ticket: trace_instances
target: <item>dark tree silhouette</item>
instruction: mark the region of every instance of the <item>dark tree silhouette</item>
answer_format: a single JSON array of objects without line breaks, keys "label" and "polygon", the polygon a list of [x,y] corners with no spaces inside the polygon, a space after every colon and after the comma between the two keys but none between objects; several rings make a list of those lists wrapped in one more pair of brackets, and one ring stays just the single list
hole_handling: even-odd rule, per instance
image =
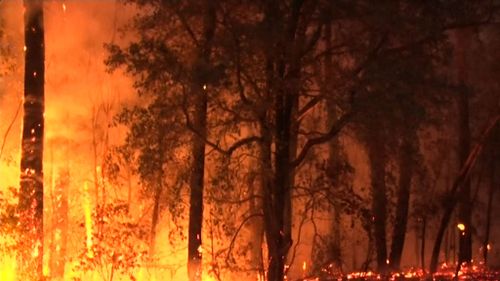
[{"label": "dark tree silhouette", "polygon": [[21,173],[19,201],[18,210],[20,214],[21,247],[19,270],[33,279],[42,279],[43,275],[43,148],[44,126],[44,59],[45,53],[44,49],[43,0],[25,0],[25,25],[24,29],[25,37],[25,64],[24,87],[24,111],[22,137]]},{"label": "dark tree silhouette", "polygon": [[207,82],[207,78],[210,71],[210,60],[212,48],[212,43],[215,32],[216,24],[216,17],[215,4],[210,0],[206,0],[202,2],[203,16],[203,29],[194,64],[191,71],[191,79],[190,92],[194,98],[194,112],[192,120],[192,126],[194,130],[191,150],[192,156],[192,170],[190,182],[190,202],[189,221],[188,244],[188,273],[190,281],[201,280],[201,273],[202,253],[200,248],[202,244],[203,202],[203,198],[205,167],[205,142],[207,134]]}]

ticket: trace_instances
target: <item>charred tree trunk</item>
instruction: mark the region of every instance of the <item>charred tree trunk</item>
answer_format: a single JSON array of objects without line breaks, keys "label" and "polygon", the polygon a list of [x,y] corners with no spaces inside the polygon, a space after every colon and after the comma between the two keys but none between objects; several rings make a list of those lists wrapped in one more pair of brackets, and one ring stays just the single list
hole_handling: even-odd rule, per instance
[{"label": "charred tree trunk", "polygon": [[45,55],[44,46],[43,0],[25,0],[25,19],[24,28],[26,49],[25,54],[24,99],[24,112],[22,136],[21,172],[18,210],[20,215],[21,248],[18,266],[18,274],[25,274],[28,279],[38,280],[43,278],[43,151],[44,125],[44,62]]},{"label": "charred tree trunk", "polygon": [[[283,88],[283,81],[281,75],[275,75],[276,65],[272,59],[268,59],[269,84],[269,88],[274,99],[274,111],[275,116],[274,131],[273,135],[267,126],[261,122],[262,126],[266,127],[265,131],[268,141],[265,148],[270,150],[272,140],[270,136],[274,135],[275,156],[271,159],[270,152],[266,151],[264,157],[274,164],[273,176],[269,178],[269,182],[264,194],[264,213],[266,234],[266,238],[268,249],[268,262],[269,262],[267,274],[269,281],[279,281],[284,280],[284,268],[288,252],[292,242],[291,235],[291,190],[293,173],[294,169],[291,165],[291,152],[293,145],[293,138],[291,132],[292,126],[292,114],[294,106],[295,97]],[[270,83],[277,83],[281,85],[276,88]],[[278,63],[278,73],[282,72]],[[278,82],[273,78],[280,77]],[[267,169],[272,168],[267,165]]]},{"label": "charred tree trunk", "polygon": [[[329,262],[332,262],[336,265],[337,269],[342,269],[341,230],[341,223],[340,208],[337,203],[331,206],[333,212],[331,230],[331,239]],[[333,189],[338,188],[340,184],[341,162],[341,151],[342,149],[337,137],[329,142],[329,149],[327,173],[330,180],[331,180]],[[333,86],[332,83],[334,76],[332,72],[334,68],[333,65],[333,60],[331,52],[327,52],[325,56],[324,67],[323,87],[322,91],[324,96],[327,96],[329,91],[332,91]],[[327,113],[327,126],[328,128],[332,127],[338,118],[336,102],[332,99],[327,99],[326,105]],[[325,46],[326,50],[330,50],[333,48],[332,39],[332,26],[329,21],[325,26]]]},{"label": "charred tree trunk", "polygon": [[[264,191],[264,213],[267,247],[268,245],[268,264],[267,277],[269,281],[283,281],[285,276],[285,264],[289,250],[292,244],[291,231],[292,216],[291,211],[291,195],[295,170],[292,161],[295,155],[296,141],[296,130],[293,116],[296,109],[300,87],[299,48],[295,38],[301,9],[303,2],[299,1],[292,1],[287,25],[275,24],[282,22],[284,18],[281,9],[278,4],[272,1],[267,3],[265,13],[265,20],[272,35],[276,40],[271,41],[270,49],[266,51],[266,79],[267,95],[273,103],[271,108],[274,115],[274,123],[272,129],[269,125],[269,121],[261,117],[266,117],[267,113],[260,116],[260,121],[263,131],[263,137],[268,140],[265,146],[266,150],[271,148],[272,139],[269,138],[274,135],[274,158],[271,159],[270,150],[264,159],[274,161],[274,173]],[[287,45],[292,45],[292,51],[287,51]]]},{"label": "charred tree trunk", "polygon": [[197,56],[192,73],[192,79],[191,92],[194,98],[193,127],[195,131],[191,150],[192,156],[192,172],[190,182],[190,201],[188,243],[188,275],[190,281],[194,281],[201,280],[202,272],[202,254],[201,250],[202,242],[203,201],[205,159],[205,142],[207,134],[207,90],[208,76],[210,72],[210,59],[212,47],[212,41],[215,33],[216,23],[216,19],[215,4],[209,0],[203,2],[204,11],[203,32]]},{"label": "charred tree trunk", "polygon": [[[459,211],[458,213],[459,223],[462,223],[465,227],[464,231],[462,231],[459,237],[459,255],[458,259],[459,265],[464,262],[471,262],[472,256],[472,232],[471,217],[472,213],[471,194],[471,186],[470,179],[467,179],[464,184],[459,200]],[[462,166],[466,162],[470,149],[470,139],[469,116],[469,108],[468,95],[465,84],[461,86],[462,90],[459,94],[459,152],[459,165]]]},{"label": "charred tree trunk", "polygon": [[443,238],[447,227],[460,194],[462,192],[462,188],[465,182],[469,180],[471,170],[474,166],[477,159],[482,150],[484,143],[492,131],[500,120],[500,114],[491,119],[488,125],[483,131],[480,139],[468,155],[467,160],[462,167],[460,172],[454,182],[447,199],[444,204],[444,213],[440,223],[433,249],[431,258],[430,269],[429,268],[430,274],[436,273],[440,251]]},{"label": "charred tree trunk", "polygon": [[149,253],[151,257],[154,257],[156,240],[157,228],[159,221],[161,210],[161,197],[163,192],[164,186],[164,173],[163,166],[165,154],[163,150],[165,146],[163,141],[165,136],[164,128],[161,128],[158,136],[157,137],[157,141],[159,149],[158,153],[159,163],[159,167],[157,167],[157,178],[155,183],[153,200],[153,208],[151,225],[150,238]]},{"label": "charred tree trunk", "polygon": [[194,119],[193,125],[199,135],[193,137],[192,151],[192,172],[190,182],[190,200],[189,223],[188,254],[188,272],[190,281],[201,280],[201,275],[202,271],[201,267],[202,257],[201,249],[202,241],[203,203],[204,176],[205,160],[205,144],[204,139],[206,135],[207,99],[202,87],[198,87],[198,91],[195,104]]},{"label": "charred tree trunk", "polygon": [[272,143],[272,135],[270,130],[267,125],[267,113],[263,113],[259,118],[262,139],[261,146],[261,163],[263,186],[263,202],[264,224],[266,241],[268,256],[268,263],[267,274],[268,280],[283,280],[284,260],[283,256],[280,253],[280,239],[282,236],[278,225],[275,211],[276,209],[274,199],[276,198],[274,192],[272,178],[273,180],[272,153],[271,149]]},{"label": "charred tree trunk", "polygon": [[493,147],[492,151],[490,163],[490,184],[488,193],[487,212],[486,222],[485,229],[485,236],[483,241],[482,250],[483,259],[486,266],[488,266],[488,253],[490,249],[490,237],[491,227],[492,211],[493,207],[492,205],[493,197],[495,194],[496,181],[495,174],[496,159],[498,159],[498,154]]},{"label": "charred tree trunk", "polygon": [[425,257],[426,239],[426,235],[427,221],[427,217],[424,217],[422,220],[421,240],[420,259],[421,257],[421,267],[425,272]]},{"label": "charred tree trunk", "polygon": [[[459,167],[462,167],[466,161],[470,151],[470,142],[471,137],[470,133],[469,116],[469,91],[467,85],[467,73],[466,54],[468,38],[465,37],[469,35],[465,30],[457,31],[457,45],[456,49],[457,61],[459,91],[458,96],[458,143]],[[463,224],[465,228],[461,233],[459,237],[459,253],[458,262],[459,266],[464,262],[470,263],[472,259],[472,242],[471,219],[472,212],[471,195],[471,184],[468,178],[464,183],[464,185],[459,197],[459,209],[458,213],[459,223]]]},{"label": "charred tree trunk", "polygon": [[[251,246],[250,261],[252,270],[257,271],[260,276],[264,276],[263,254],[262,249],[264,229],[262,217],[256,217],[251,220],[250,226],[252,237],[250,242]],[[251,175],[248,180],[248,193],[252,198],[249,203],[249,214],[257,214],[262,212],[262,199],[261,201],[263,187],[262,170],[260,160],[257,163],[253,162],[257,168],[255,175]],[[262,151],[260,151],[258,160],[262,158]]]},{"label": "charred tree trunk", "polygon": [[283,280],[284,267],[288,251],[291,245],[291,230],[288,228],[292,225],[286,223],[290,220],[290,203],[291,181],[290,177],[291,169],[290,164],[291,160],[290,153],[290,128],[292,105],[289,95],[284,94],[277,97],[276,106],[276,142],[275,140],[276,149],[274,163],[275,161],[274,194],[274,205],[273,216],[277,226],[274,233],[273,238],[276,244],[275,251],[271,257],[269,265],[269,270],[268,277],[270,281],[276,281]]},{"label": "charred tree trunk", "polygon": [[291,190],[291,177],[293,173],[293,169],[291,166],[291,119],[293,107],[293,97],[287,92],[279,90],[275,93],[275,102],[274,106],[275,120],[275,126],[274,130],[275,140],[274,175],[270,193],[271,204],[272,208],[267,210],[269,219],[266,225],[268,232],[267,238],[269,258],[268,276],[268,280],[273,281],[280,281],[284,279],[284,267],[288,251],[291,245],[291,198],[290,194]]},{"label": "charred tree trunk", "polygon": [[155,245],[157,230],[157,228],[160,216],[160,201],[163,189],[163,175],[161,175],[158,180],[158,182],[154,192],[154,200],[153,205],[152,220],[151,224],[150,243],[150,254],[153,258],[155,251]]},{"label": "charred tree trunk", "polygon": [[372,134],[373,138],[369,140],[368,147],[368,155],[370,163],[372,195],[373,232],[376,251],[377,268],[380,273],[385,274],[387,271],[387,257],[386,234],[386,225],[387,207],[386,188],[385,177],[386,157],[385,146],[378,130]]},{"label": "charred tree trunk", "polygon": [[[192,153],[192,172],[190,182],[190,200],[189,223],[188,254],[188,271],[190,281],[201,280],[201,264],[202,254],[200,250],[202,241],[203,203],[204,174],[205,152],[205,143],[203,138],[206,136],[206,121],[207,99],[203,92],[197,94],[195,107],[194,127],[200,136],[193,136]],[[201,87],[197,89],[202,91]]]},{"label": "charred tree trunk", "polygon": [[409,207],[409,203],[413,169],[414,145],[412,143],[417,136],[408,132],[403,137],[399,158],[399,188],[397,196],[397,201],[395,222],[393,227],[393,231],[390,258],[390,268],[394,271],[399,271],[400,267],[401,258],[405,241],[407,226]]}]

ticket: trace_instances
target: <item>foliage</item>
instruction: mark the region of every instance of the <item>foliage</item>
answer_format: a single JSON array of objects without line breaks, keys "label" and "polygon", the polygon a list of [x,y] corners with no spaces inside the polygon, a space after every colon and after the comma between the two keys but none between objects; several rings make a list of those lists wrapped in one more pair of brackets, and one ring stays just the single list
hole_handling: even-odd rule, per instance
[{"label": "foliage", "polygon": [[[97,272],[103,280],[112,281],[115,276],[129,276],[131,280],[135,280],[135,270],[145,262],[147,261],[147,249],[148,233],[144,224],[139,223],[132,218],[128,211],[128,206],[125,202],[119,202],[110,203],[94,212],[93,219],[95,228],[92,233],[92,244],[89,249],[84,241],[82,249],[77,259],[77,263],[73,270],[77,272]],[[75,277],[75,280],[86,280],[82,277]],[[85,228],[84,222],[80,227]]]},{"label": "foliage", "polygon": [[15,253],[19,247],[18,240],[19,235],[17,234],[19,230],[17,226],[18,226],[19,216],[17,212],[17,204],[18,192],[16,188],[10,187],[4,192],[0,191],[0,240],[1,250],[4,254],[8,254]]}]

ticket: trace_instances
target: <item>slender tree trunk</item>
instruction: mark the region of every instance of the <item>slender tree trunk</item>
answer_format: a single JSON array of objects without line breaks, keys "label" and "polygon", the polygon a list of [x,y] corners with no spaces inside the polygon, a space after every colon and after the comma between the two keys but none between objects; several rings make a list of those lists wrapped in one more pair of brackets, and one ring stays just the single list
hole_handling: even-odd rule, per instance
[{"label": "slender tree trunk", "polygon": [[[459,87],[458,100],[458,143],[459,167],[462,167],[466,161],[470,151],[470,142],[471,137],[470,133],[469,116],[469,90],[467,86],[467,72],[466,51],[468,47],[468,37],[471,33],[460,29],[457,33],[457,44],[456,48],[457,64],[457,75]],[[464,262],[470,263],[472,259],[472,244],[471,217],[472,213],[471,194],[471,184],[468,178],[464,183],[464,185],[459,197],[459,209],[458,213],[459,221],[466,227],[459,237],[459,255],[458,260],[459,266]]]},{"label": "slender tree trunk", "polygon": [[431,274],[436,272],[438,264],[440,250],[444,234],[449,223],[454,209],[465,182],[469,180],[471,170],[474,166],[478,156],[480,154],[484,144],[491,132],[500,120],[500,114],[491,119],[488,125],[483,131],[480,139],[468,156],[466,161],[462,167],[460,173],[454,181],[452,188],[449,192],[448,199],[444,204],[444,213],[440,223],[433,249],[431,259],[430,268],[429,270]]},{"label": "slender tree trunk", "polygon": [[[99,186],[98,163],[98,147],[96,134],[97,128],[98,116],[98,112],[99,112],[94,105],[92,109],[92,118],[91,122],[92,130],[92,139],[93,161],[93,169],[94,189],[95,203],[97,207],[98,211],[100,209],[99,207],[100,203],[99,198]],[[106,206],[102,206],[103,209]]]},{"label": "slender tree trunk", "polygon": [[[303,1],[292,1],[290,8],[290,14],[285,25],[282,8],[276,1],[267,1],[265,9],[265,21],[273,38],[269,45],[270,49],[266,51],[266,85],[269,99],[272,103],[272,110],[274,114],[274,126],[268,126],[269,121],[260,117],[261,126],[265,131],[265,138],[274,137],[274,172],[269,184],[264,192],[264,213],[266,236],[268,247],[268,264],[267,277],[269,281],[283,281],[285,276],[285,264],[289,250],[292,244],[291,232],[292,218],[292,206],[291,195],[295,170],[291,163],[295,155],[297,133],[294,117],[300,91],[300,55],[301,45],[297,42],[296,33]],[[273,141],[268,139],[266,146]]]},{"label": "slender tree trunk", "polygon": [[[161,128],[158,136],[157,142],[160,149],[159,150],[160,167],[158,167],[157,173],[157,178],[155,187],[154,192],[154,197],[152,217],[150,236],[150,251],[149,253],[151,257],[154,257],[155,251],[156,238],[157,228],[159,222],[160,214],[160,209],[161,197],[163,192],[164,186],[163,181],[164,183],[164,171],[163,169],[164,153],[163,149],[165,146],[163,142],[164,136],[165,135],[164,128]],[[129,197],[130,195],[130,189],[129,191]]]},{"label": "slender tree trunk", "polygon": [[493,204],[492,206],[493,201],[493,197],[495,192],[495,183],[496,185],[495,176],[495,151],[493,151],[491,155],[490,170],[490,183],[488,195],[487,212],[486,222],[485,227],[485,236],[483,241],[482,250],[483,259],[486,266],[488,266],[488,253],[490,249],[490,241],[491,223]]},{"label": "slender tree trunk", "polygon": [[383,274],[387,272],[386,224],[387,208],[386,188],[385,177],[386,158],[384,144],[378,132],[372,134],[373,138],[370,139],[368,145],[368,155],[370,163],[371,176],[372,194],[373,197],[372,202],[373,226],[374,239],[377,257],[377,267],[379,272]]},{"label": "slender tree trunk", "polygon": [[277,227],[274,230],[274,238],[276,245],[269,264],[268,277],[270,281],[278,281],[283,280],[284,266],[289,248],[291,245],[291,232],[286,220],[290,220],[290,194],[291,190],[290,143],[291,138],[290,133],[292,107],[291,98],[288,94],[278,94],[276,101],[275,110],[276,118],[275,145],[276,149],[274,161],[275,165],[275,174],[273,188],[274,189],[273,200],[274,205],[273,216]]},{"label": "slender tree trunk", "polygon": [[[252,270],[255,270],[260,276],[264,276],[263,254],[262,251],[263,237],[264,229],[262,217],[254,217],[251,222],[250,227],[252,235],[250,243],[251,243],[251,252],[250,261]],[[262,169],[260,162],[262,151],[259,154],[258,163],[252,162],[257,168],[255,172],[256,175],[252,175],[248,180],[248,194],[253,197],[249,203],[249,214],[257,214],[261,212],[262,208],[262,199],[261,201],[263,186],[263,182],[261,173]]]},{"label": "slender tree trunk", "polygon": [[156,186],[154,194],[154,199],[152,217],[151,227],[150,240],[150,254],[153,258],[154,257],[156,240],[157,228],[160,216],[160,201],[163,189],[163,175],[161,175],[158,180],[157,186]]},{"label": "slender tree trunk", "polygon": [[[268,250],[268,262],[267,277],[269,281],[280,281],[284,280],[284,268],[287,255],[291,242],[290,232],[286,229],[287,202],[290,198],[288,193],[290,192],[290,127],[290,121],[292,109],[289,96],[278,89],[281,87],[272,86],[276,83],[282,83],[282,81],[276,81],[275,64],[273,59],[267,58],[268,87],[270,94],[274,99],[274,108],[275,116],[274,133],[272,134],[266,119],[261,118],[261,126],[263,130],[264,146],[264,159],[270,163],[274,163],[274,168],[269,164],[263,163],[266,171],[274,172],[268,180],[264,193],[264,212],[266,235],[266,239]],[[275,155],[273,159],[271,156],[271,141],[274,134],[274,139]]]},{"label": "slender tree trunk", "polygon": [[190,183],[191,190],[190,199],[189,226],[188,251],[188,272],[190,281],[194,281],[201,280],[202,268],[201,270],[202,254],[201,250],[202,242],[203,205],[204,170],[205,156],[205,144],[203,139],[206,135],[206,121],[207,99],[203,92],[197,98],[195,106],[195,112],[194,125],[200,136],[193,136],[192,157],[192,171]]},{"label": "slender tree trunk", "polygon": [[209,72],[209,65],[212,47],[212,41],[214,36],[216,25],[216,21],[215,4],[210,0],[203,1],[204,12],[203,33],[202,38],[193,70],[193,79],[191,87],[191,91],[194,97],[194,109],[193,126],[196,132],[193,136],[192,152],[192,172],[190,182],[190,201],[189,222],[188,245],[188,275],[190,281],[194,281],[201,280],[202,274],[202,250],[201,252],[202,240],[203,206],[204,172],[205,168],[205,141],[207,134],[207,76]]},{"label": "slender tree trunk", "polygon": [[426,233],[427,223],[427,219],[425,216],[422,221],[422,225],[421,240],[420,259],[421,257],[421,267],[425,272],[425,257],[426,239]]},{"label": "slender tree trunk", "polygon": [[[459,237],[459,255],[458,260],[459,264],[466,262],[471,262],[472,258],[472,231],[471,218],[472,214],[471,193],[471,186],[470,179],[467,179],[464,184],[459,200],[459,210],[458,214],[459,218],[459,223],[462,223],[465,227],[464,231],[462,231]],[[469,153],[470,147],[469,111],[468,107],[469,105],[467,91],[463,85],[463,91],[461,91],[459,98],[459,120],[460,124],[459,141],[459,150],[460,166],[462,166],[465,162]]]},{"label": "slender tree trunk", "polygon": [[[331,241],[329,262],[332,262],[336,265],[337,269],[342,269],[341,231],[341,221],[340,208],[337,203],[330,207],[333,213],[332,219],[331,232],[332,237]],[[335,138],[329,142],[328,168],[328,176],[332,183],[332,189],[339,188],[340,184],[341,162],[341,152],[342,148],[337,138]],[[333,60],[331,52],[327,52],[325,56],[324,67],[323,87],[322,91],[324,96],[328,96],[328,92],[332,91],[333,85]],[[331,128],[338,118],[336,102],[332,99],[327,99],[326,103],[327,115],[327,128]],[[325,26],[325,46],[326,50],[330,50],[333,48],[332,43],[332,27],[329,21]]]},{"label": "slender tree trunk", "polygon": [[400,173],[399,178],[399,190],[398,190],[395,222],[393,228],[393,232],[390,257],[390,268],[394,271],[399,271],[400,267],[401,258],[405,241],[407,226],[409,207],[409,203],[413,169],[414,146],[412,143],[416,135],[408,133],[403,137],[403,141],[399,157],[399,169]]},{"label": "slender tree trunk", "polygon": [[43,152],[44,126],[44,59],[45,55],[44,46],[43,5],[43,0],[25,0],[25,24],[24,28],[26,49],[25,54],[24,99],[24,112],[22,138],[21,171],[19,202],[18,208],[20,215],[20,225],[22,238],[20,256],[18,265],[19,275],[24,274],[32,280],[38,280],[43,278]]},{"label": "slender tree trunk", "polygon": [[261,163],[263,186],[263,202],[264,224],[268,257],[267,280],[279,280],[281,274],[281,281],[283,277],[284,258],[280,255],[279,246],[281,235],[279,231],[279,227],[276,221],[274,195],[273,185],[272,180],[273,176],[272,157],[271,147],[272,145],[272,135],[270,130],[267,125],[267,113],[263,113],[263,116],[260,116],[260,126],[262,139],[261,146]]}]

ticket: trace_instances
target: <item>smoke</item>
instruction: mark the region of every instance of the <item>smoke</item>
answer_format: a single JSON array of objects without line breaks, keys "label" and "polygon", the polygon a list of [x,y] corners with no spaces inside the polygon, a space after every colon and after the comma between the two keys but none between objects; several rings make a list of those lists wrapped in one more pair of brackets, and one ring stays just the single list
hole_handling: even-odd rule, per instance
[{"label": "smoke", "polygon": [[[124,101],[134,95],[130,79],[118,72],[108,73],[103,62],[107,55],[104,45],[117,38],[117,26],[123,25],[129,18],[130,10],[115,1],[75,1],[45,1],[44,9],[45,41],[46,45],[45,118],[46,123],[44,164],[46,182],[53,170],[55,174],[63,166],[69,166],[73,181],[80,182],[91,175],[94,169],[94,147],[98,158],[102,152],[105,135],[113,135],[109,140],[109,145],[120,140],[121,132],[109,126],[113,116]],[[3,121],[0,125],[0,134],[4,134],[14,116],[23,94],[23,9],[22,0],[0,2],[5,29],[3,39],[7,44],[11,61],[14,66],[2,79],[4,83],[0,87],[0,114]],[[2,183],[2,187],[18,185],[19,140],[22,112],[17,116],[5,141],[5,147],[1,162],[1,170],[2,176],[8,175]]]}]

